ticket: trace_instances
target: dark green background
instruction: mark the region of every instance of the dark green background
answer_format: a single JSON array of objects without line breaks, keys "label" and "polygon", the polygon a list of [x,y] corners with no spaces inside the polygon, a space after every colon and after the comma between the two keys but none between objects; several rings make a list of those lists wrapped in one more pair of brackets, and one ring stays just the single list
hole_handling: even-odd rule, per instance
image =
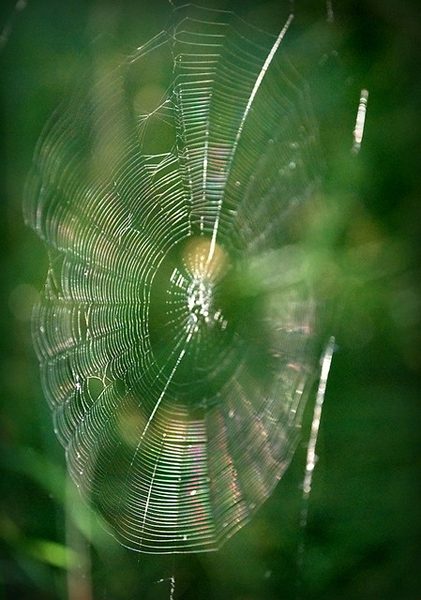
[{"label": "dark green background", "polygon": [[[300,64],[311,64],[310,39],[337,52],[324,70],[310,75],[327,163],[326,194],[333,211],[325,224],[326,238],[335,240],[330,256],[332,277],[325,287],[341,306],[333,329],[338,347],[331,371],[318,447],[319,461],[310,498],[308,524],[304,531],[298,527],[305,451],[301,446],[288,472],[260,513],[216,554],[172,558],[139,555],[122,548],[100,528],[66,479],[64,453],[53,434],[49,410],[43,398],[30,337],[30,309],[45,276],[48,262],[39,240],[22,224],[21,207],[24,182],[41,128],[57,104],[74,89],[76,79],[96,51],[118,52],[123,56],[164,28],[171,15],[171,6],[163,0],[113,2],[34,0],[14,17],[12,30],[0,56],[1,126],[1,233],[0,398],[1,402],[0,511],[0,598],[89,600],[89,588],[95,599],[170,598],[170,581],[159,581],[175,574],[175,599],[264,600],[303,598],[331,600],[415,600],[421,598],[420,507],[420,419],[421,317],[420,268],[421,214],[421,13],[417,3],[372,0],[333,3],[335,21],[327,34],[324,2],[297,2],[293,35],[302,41],[292,46]],[[215,2],[215,6],[236,9],[245,19],[276,33],[288,14],[289,2],[244,2]],[[356,158],[351,156],[352,135],[360,89],[369,88],[368,118],[362,150]],[[0,28],[8,22],[14,2],[1,2]],[[303,541],[302,570],[298,570],[297,547]]]}]

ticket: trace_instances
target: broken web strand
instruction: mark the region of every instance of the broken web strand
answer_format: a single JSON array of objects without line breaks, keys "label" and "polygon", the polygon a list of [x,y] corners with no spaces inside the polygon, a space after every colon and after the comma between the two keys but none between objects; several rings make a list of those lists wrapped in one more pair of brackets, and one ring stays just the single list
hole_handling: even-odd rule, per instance
[{"label": "broken web strand", "polygon": [[303,561],[305,550],[305,540],[304,538],[308,520],[308,508],[314,471],[317,461],[316,448],[320,426],[323,406],[328,378],[335,346],[335,338],[332,336],[329,340],[321,360],[321,371],[313,413],[309,440],[307,449],[305,473],[303,484],[302,505],[299,524],[300,528],[300,540],[298,548],[297,565],[298,569],[297,588],[297,595],[296,600],[300,600],[301,596],[302,576]]},{"label": "broken web strand", "polygon": [[[335,338],[332,336],[329,341],[321,361],[321,374],[314,408],[309,441],[307,449],[305,473],[303,483],[302,506],[300,517],[300,540],[298,548],[297,567],[298,567],[297,588],[297,593],[296,600],[301,600],[302,577],[305,548],[305,531],[308,521],[309,499],[311,491],[314,471],[317,461],[316,448],[321,419],[324,400],[329,373],[334,351],[335,353]],[[357,113],[355,125],[353,132],[354,141],[351,150],[352,154],[357,155],[360,151],[363,138],[366,118],[369,93],[367,89],[362,89],[360,93],[360,98]],[[331,2],[326,2],[327,9],[328,22],[333,22],[334,17]]]},{"label": "broken web strand", "polygon": [[[286,22],[269,53],[257,78],[241,120],[233,146],[232,152],[228,167],[228,171],[234,159],[237,148],[243,131],[244,125],[255,97],[271,62],[277,51],[294,17],[293,13],[291,13]],[[221,196],[217,211],[208,258],[208,262],[211,261],[214,253],[219,224],[221,209],[223,202],[223,196]]]},{"label": "broken web strand", "polygon": [[369,93],[365,88],[361,92],[360,97],[355,126],[353,134],[354,136],[354,141],[352,151],[355,155],[358,153],[361,147],[364,131],[366,116]]},{"label": "broken web strand", "polygon": [[169,576],[171,577],[159,579],[156,583],[159,584],[165,584],[169,585],[169,600],[175,600],[174,593],[175,595],[175,588],[176,584],[174,575]]}]

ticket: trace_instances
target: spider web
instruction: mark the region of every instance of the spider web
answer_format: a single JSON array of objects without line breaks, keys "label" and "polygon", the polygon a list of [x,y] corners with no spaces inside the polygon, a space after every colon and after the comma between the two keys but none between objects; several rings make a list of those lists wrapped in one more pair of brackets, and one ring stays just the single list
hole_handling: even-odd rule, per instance
[{"label": "spider web", "polygon": [[319,307],[309,275],[305,240],[309,216],[318,193],[321,169],[317,129],[307,88],[283,51],[283,39],[290,20],[277,39],[247,24],[231,13],[189,7],[178,8],[176,24],[133,53],[116,68],[104,66],[87,87],[54,116],[40,140],[26,190],[25,219],[49,248],[50,265],[44,290],[33,316],[34,340],[40,362],[43,388],[52,409],[56,434],[65,448],[69,472],[84,496],[100,511],[122,544],[137,551],[166,553],[214,550],[246,523],[269,496],[287,468],[298,441],[305,402],[319,370]]}]

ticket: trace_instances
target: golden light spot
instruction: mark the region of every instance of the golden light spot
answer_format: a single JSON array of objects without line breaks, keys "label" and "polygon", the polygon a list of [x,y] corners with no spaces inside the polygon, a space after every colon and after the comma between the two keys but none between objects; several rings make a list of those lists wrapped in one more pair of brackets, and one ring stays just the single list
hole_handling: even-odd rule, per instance
[{"label": "golden light spot", "polygon": [[215,280],[223,274],[227,267],[228,261],[225,251],[216,243],[212,244],[212,240],[201,238],[192,238],[187,244],[183,252],[183,261],[186,267],[193,275],[200,276],[206,276],[213,280]]}]

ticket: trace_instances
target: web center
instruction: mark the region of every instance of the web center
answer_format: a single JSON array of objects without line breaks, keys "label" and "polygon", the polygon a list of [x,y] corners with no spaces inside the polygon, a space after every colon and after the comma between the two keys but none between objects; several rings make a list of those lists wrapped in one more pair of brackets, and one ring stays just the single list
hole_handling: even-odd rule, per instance
[{"label": "web center", "polygon": [[213,282],[206,277],[195,275],[187,290],[187,304],[190,316],[195,321],[202,320],[208,323],[213,319]]}]

